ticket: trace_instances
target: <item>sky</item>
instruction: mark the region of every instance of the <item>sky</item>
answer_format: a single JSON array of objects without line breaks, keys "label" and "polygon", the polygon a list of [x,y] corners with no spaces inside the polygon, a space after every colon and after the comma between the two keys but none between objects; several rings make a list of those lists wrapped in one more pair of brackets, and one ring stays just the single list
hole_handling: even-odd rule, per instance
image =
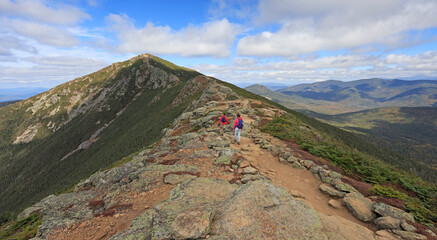
[{"label": "sky", "polygon": [[141,53],[150,53],[175,63],[241,86],[257,83],[277,83],[292,85],[333,79],[346,81],[369,78],[437,79],[437,0],[364,0],[360,1],[342,0],[186,0],[135,1],[131,0],[68,0],[64,1],[46,0],[0,0],[0,88],[50,88],[100,69],[115,62],[124,61]]}]

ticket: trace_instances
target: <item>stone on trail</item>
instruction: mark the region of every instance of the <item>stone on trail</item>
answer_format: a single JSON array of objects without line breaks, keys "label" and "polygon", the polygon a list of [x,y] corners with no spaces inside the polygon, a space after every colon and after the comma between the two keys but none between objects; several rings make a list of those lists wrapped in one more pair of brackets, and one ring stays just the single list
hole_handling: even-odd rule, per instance
[{"label": "stone on trail", "polygon": [[221,156],[215,160],[214,163],[214,164],[219,165],[230,165],[231,163],[231,157],[227,156]]},{"label": "stone on trail", "polygon": [[372,220],[376,218],[376,214],[372,212],[372,203],[369,199],[365,198],[360,194],[356,193],[349,193],[343,198],[343,202],[345,205],[352,213],[357,219],[367,222]]},{"label": "stone on trail", "polygon": [[340,209],[342,207],[342,203],[339,201],[334,199],[330,199],[328,202],[328,205],[333,208],[336,209]]},{"label": "stone on trail", "polygon": [[427,240],[427,237],[423,235],[411,232],[399,230],[392,230],[392,232],[399,236],[403,239],[410,240]]},{"label": "stone on trail", "polygon": [[300,163],[296,161],[296,163],[295,161],[292,165],[293,168],[301,169],[304,168]]},{"label": "stone on trail", "polygon": [[394,218],[406,220],[411,222],[415,222],[413,215],[402,210],[386,204],[382,203],[374,203],[372,209],[375,212],[382,216],[390,216]]},{"label": "stone on trail", "polygon": [[242,183],[245,184],[251,181],[261,180],[265,179],[265,177],[261,175],[256,174],[258,175],[245,174],[245,176],[244,174],[241,180]]},{"label": "stone on trail", "polygon": [[401,220],[388,216],[386,217],[380,217],[375,220],[375,223],[379,230],[380,229],[400,229]]},{"label": "stone on trail", "polygon": [[327,184],[321,184],[319,187],[320,190],[326,194],[332,197],[336,197],[341,198],[345,196],[347,194],[343,192],[337,190],[331,186]]},{"label": "stone on trail", "polygon": [[335,188],[340,191],[348,193],[353,193],[351,192],[359,193],[355,188],[350,185],[346,183],[337,183],[339,184],[335,184]]},{"label": "stone on trail", "polygon": [[275,187],[273,184],[267,181],[254,181],[239,187],[228,201],[217,211],[216,220],[213,221],[211,235],[226,237],[230,239],[317,239],[322,240],[327,239],[320,219],[316,211],[303,202],[295,199],[283,189]]},{"label": "stone on trail", "polygon": [[257,174],[258,172],[258,170],[252,167],[248,166],[248,167],[243,168],[242,173],[245,174]]},{"label": "stone on trail", "polygon": [[194,178],[196,178],[196,176],[189,174],[168,174],[164,179],[164,183],[170,184],[172,185],[176,185],[187,180]]},{"label": "stone on trail", "polygon": [[417,230],[416,227],[413,226],[409,224],[405,221],[401,221],[401,228],[405,230],[405,231],[414,232]]}]

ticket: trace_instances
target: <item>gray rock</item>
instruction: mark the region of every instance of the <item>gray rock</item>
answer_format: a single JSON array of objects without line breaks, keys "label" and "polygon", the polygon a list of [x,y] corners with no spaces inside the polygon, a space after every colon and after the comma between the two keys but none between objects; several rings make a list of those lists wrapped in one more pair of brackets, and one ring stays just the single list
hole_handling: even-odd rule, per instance
[{"label": "gray rock", "polygon": [[320,219],[317,213],[305,203],[294,198],[284,190],[276,187],[272,183],[265,181],[254,181],[239,187],[229,200],[227,200],[221,208],[217,210],[215,220],[212,225],[211,236],[217,236],[226,237],[229,239],[318,239],[322,240],[327,239]]},{"label": "gray rock", "polygon": [[299,159],[293,156],[289,156],[286,161],[289,163],[293,163],[298,161]]},{"label": "gray rock", "polygon": [[342,175],[341,174],[334,171],[330,171],[329,176],[332,178],[338,178],[338,179],[342,177]]},{"label": "gray rock", "polygon": [[330,199],[328,202],[328,205],[333,208],[336,209],[340,209],[342,207],[342,203],[339,201],[334,199]]},{"label": "gray rock", "polygon": [[296,163],[295,161],[292,165],[293,168],[301,169],[304,168],[300,163],[296,161]]},{"label": "gray rock", "polygon": [[351,192],[359,193],[355,188],[350,185],[346,183],[337,183],[339,184],[335,184],[335,188],[340,191],[348,193],[353,193]]},{"label": "gray rock", "polygon": [[219,165],[230,165],[231,163],[231,157],[227,156],[221,156],[215,160],[214,163],[214,164]]},{"label": "gray rock", "polygon": [[406,212],[402,210],[383,203],[374,203],[372,209],[374,212],[382,216],[390,216],[394,218],[406,220],[411,222],[415,222],[414,219],[414,218],[411,214]]},{"label": "gray rock", "polygon": [[310,160],[304,160],[302,163],[302,165],[308,169],[312,168],[314,166],[314,162]]},{"label": "gray rock", "polygon": [[320,190],[326,194],[327,194],[332,197],[337,197],[341,198],[345,196],[347,194],[343,192],[337,190],[331,186],[327,184],[321,184],[319,187]]},{"label": "gray rock", "polygon": [[241,180],[242,183],[245,184],[251,181],[262,180],[266,178],[261,175],[255,175],[247,174],[243,176]]},{"label": "gray rock", "polygon": [[401,220],[388,216],[386,217],[380,217],[375,220],[375,223],[379,230],[380,229],[400,229]]},{"label": "gray rock", "polygon": [[168,174],[164,179],[164,183],[170,184],[172,185],[176,185],[187,180],[194,178],[196,178],[196,176],[188,174],[180,174],[182,175],[176,174]]},{"label": "gray rock", "polygon": [[423,235],[411,232],[399,230],[392,230],[392,232],[404,239],[409,240],[427,240],[427,237]]},{"label": "gray rock", "polygon": [[413,226],[409,224],[405,221],[401,221],[401,228],[406,231],[413,232],[415,232],[417,229]]},{"label": "gray rock", "polygon": [[376,218],[376,216],[372,211],[372,202],[368,199],[364,198],[361,194],[355,193],[349,193],[343,198],[343,202],[345,205],[352,213],[357,219],[367,222],[372,220]]},{"label": "gray rock", "polygon": [[258,170],[252,167],[248,166],[248,167],[243,168],[242,173],[245,174],[257,174],[258,172]]}]

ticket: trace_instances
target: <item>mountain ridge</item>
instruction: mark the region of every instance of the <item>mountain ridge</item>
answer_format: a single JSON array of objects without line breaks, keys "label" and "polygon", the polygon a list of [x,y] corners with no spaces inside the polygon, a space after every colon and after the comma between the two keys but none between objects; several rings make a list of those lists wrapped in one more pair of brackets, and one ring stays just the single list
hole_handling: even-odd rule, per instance
[{"label": "mountain ridge", "polygon": [[[400,218],[431,225],[435,218],[434,186],[409,173],[399,170],[379,160],[377,156],[394,160],[395,156],[351,134],[301,114],[233,85],[172,64],[150,55],[142,55],[127,61],[112,65],[92,75],[77,79],[30,99],[0,109],[1,148],[16,159],[4,154],[1,175],[8,187],[0,209],[19,209],[38,201],[20,214],[18,224],[26,221],[39,227],[33,228],[38,239],[51,239],[70,238],[77,233],[80,238],[114,239],[132,237],[165,239],[216,238],[231,236],[242,238],[256,235],[273,238],[290,236],[297,231],[304,236],[322,236],[318,239],[353,239],[354,235],[378,239],[374,226],[361,223],[371,218],[386,216],[380,208],[386,203],[396,202]],[[359,205],[350,202],[351,215],[345,207],[335,211],[357,224],[348,230],[346,222],[335,216],[325,218],[316,212],[332,210],[327,204],[328,198],[319,189],[321,181],[329,185],[320,188],[336,191],[342,199],[330,203],[358,201]],[[242,145],[231,145],[232,135],[229,125],[224,137],[220,135],[220,129],[216,124],[223,111],[232,119],[240,112],[245,120]],[[319,196],[327,201],[315,203],[316,210],[303,203],[306,193],[293,192],[298,186],[311,187],[311,196]],[[234,198],[221,195],[220,202],[211,201],[206,192],[213,186],[227,188]],[[415,230],[384,231],[388,236],[407,234],[418,237],[427,236],[426,226],[414,225],[422,228]],[[272,214],[277,208],[292,213],[305,211],[298,222],[288,221],[290,215]],[[237,217],[224,209],[233,209],[238,199],[254,207],[241,209]],[[252,223],[255,228],[246,228],[244,223],[226,224],[242,219]],[[56,196],[49,194],[71,186],[70,190]],[[366,210],[365,215],[353,213],[363,206]],[[263,216],[264,225],[259,226],[259,216]],[[354,194],[345,196],[355,191],[362,192],[363,196]],[[260,202],[256,196],[266,196]],[[16,227],[6,227],[5,233]],[[18,197],[25,195],[27,202]],[[306,231],[307,227],[318,231]],[[20,231],[12,234],[28,234]],[[221,208],[222,203],[230,208]],[[230,220],[222,222],[220,218]]]}]

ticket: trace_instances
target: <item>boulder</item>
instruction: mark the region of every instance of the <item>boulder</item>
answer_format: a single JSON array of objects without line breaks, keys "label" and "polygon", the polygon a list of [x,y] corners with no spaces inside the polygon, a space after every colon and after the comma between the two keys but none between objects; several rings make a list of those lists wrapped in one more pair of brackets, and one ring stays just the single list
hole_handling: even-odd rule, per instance
[{"label": "boulder", "polygon": [[293,168],[301,169],[304,168],[300,163],[296,161],[296,163],[295,161],[292,165]]},{"label": "boulder", "polygon": [[302,165],[308,169],[312,168],[314,166],[314,162],[310,160],[304,160],[302,163]]},{"label": "boulder", "polygon": [[379,240],[398,240],[399,238],[394,235],[386,230],[379,230],[375,232],[376,235],[376,239]]},{"label": "boulder", "polygon": [[241,180],[242,183],[245,184],[251,181],[261,180],[265,179],[265,177],[261,175],[257,174],[258,175],[247,174],[243,175],[243,176]]},{"label": "boulder", "polygon": [[392,230],[393,233],[399,236],[403,239],[410,240],[427,240],[427,237],[423,235],[411,232],[399,230]]},{"label": "boulder", "polygon": [[335,188],[340,191],[348,193],[353,193],[351,192],[359,193],[355,188],[350,185],[346,183],[337,183],[336,185],[335,183]]},{"label": "boulder", "polygon": [[382,203],[374,203],[372,209],[374,212],[382,216],[390,216],[394,218],[406,220],[411,222],[415,222],[414,219],[413,215],[402,210],[386,204]]},{"label": "boulder", "polygon": [[168,174],[164,179],[164,183],[170,184],[172,185],[176,185],[184,181],[194,178],[196,178],[196,176],[189,174]]},{"label": "boulder", "polygon": [[401,221],[401,225],[400,223],[402,229],[406,231],[413,232],[415,232],[417,230],[416,227],[413,226],[409,224],[405,221]]},{"label": "boulder", "polygon": [[112,240],[119,239],[193,239],[206,237],[209,233],[211,227],[211,223],[214,216],[215,208],[232,195],[237,186],[229,184],[226,180],[202,178],[196,178],[191,180],[184,182],[172,189],[169,199],[159,204],[134,220],[129,229],[111,238]]},{"label": "boulder", "polygon": [[337,190],[331,186],[327,184],[321,184],[319,187],[320,190],[326,194],[332,197],[337,197],[341,198],[345,196],[347,194],[343,192]]},{"label": "boulder", "polygon": [[352,213],[357,219],[367,222],[372,220],[376,218],[376,216],[372,211],[372,201],[363,197],[361,194],[355,193],[349,193],[348,195],[347,193],[343,199],[343,202],[345,205]]},{"label": "boulder", "polygon": [[293,163],[298,161],[299,159],[298,158],[293,156],[290,156],[285,160],[289,163]]},{"label": "boulder", "polygon": [[215,160],[214,163],[214,164],[219,165],[230,165],[231,163],[231,157],[229,156],[221,156]]},{"label": "boulder", "polygon": [[211,236],[215,236],[226,237],[226,239],[317,239],[322,240],[327,239],[320,219],[316,211],[303,202],[299,201],[294,198],[284,190],[276,187],[271,183],[267,181],[253,181],[238,188],[229,200],[225,202],[221,208],[217,210],[216,217],[212,224]]},{"label": "boulder", "polygon": [[245,174],[257,174],[258,172],[258,170],[252,167],[248,166],[248,167],[243,168],[242,173]]},{"label": "boulder", "polygon": [[380,217],[375,220],[375,223],[379,230],[380,229],[400,229],[401,220],[388,216],[386,217]]},{"label": "boulder", "polygon": [[333,208],[336,209],[340,209],[342,207],[342,203],[339,201],[334,199],[330,199],[328,202],[328,205]]}]

